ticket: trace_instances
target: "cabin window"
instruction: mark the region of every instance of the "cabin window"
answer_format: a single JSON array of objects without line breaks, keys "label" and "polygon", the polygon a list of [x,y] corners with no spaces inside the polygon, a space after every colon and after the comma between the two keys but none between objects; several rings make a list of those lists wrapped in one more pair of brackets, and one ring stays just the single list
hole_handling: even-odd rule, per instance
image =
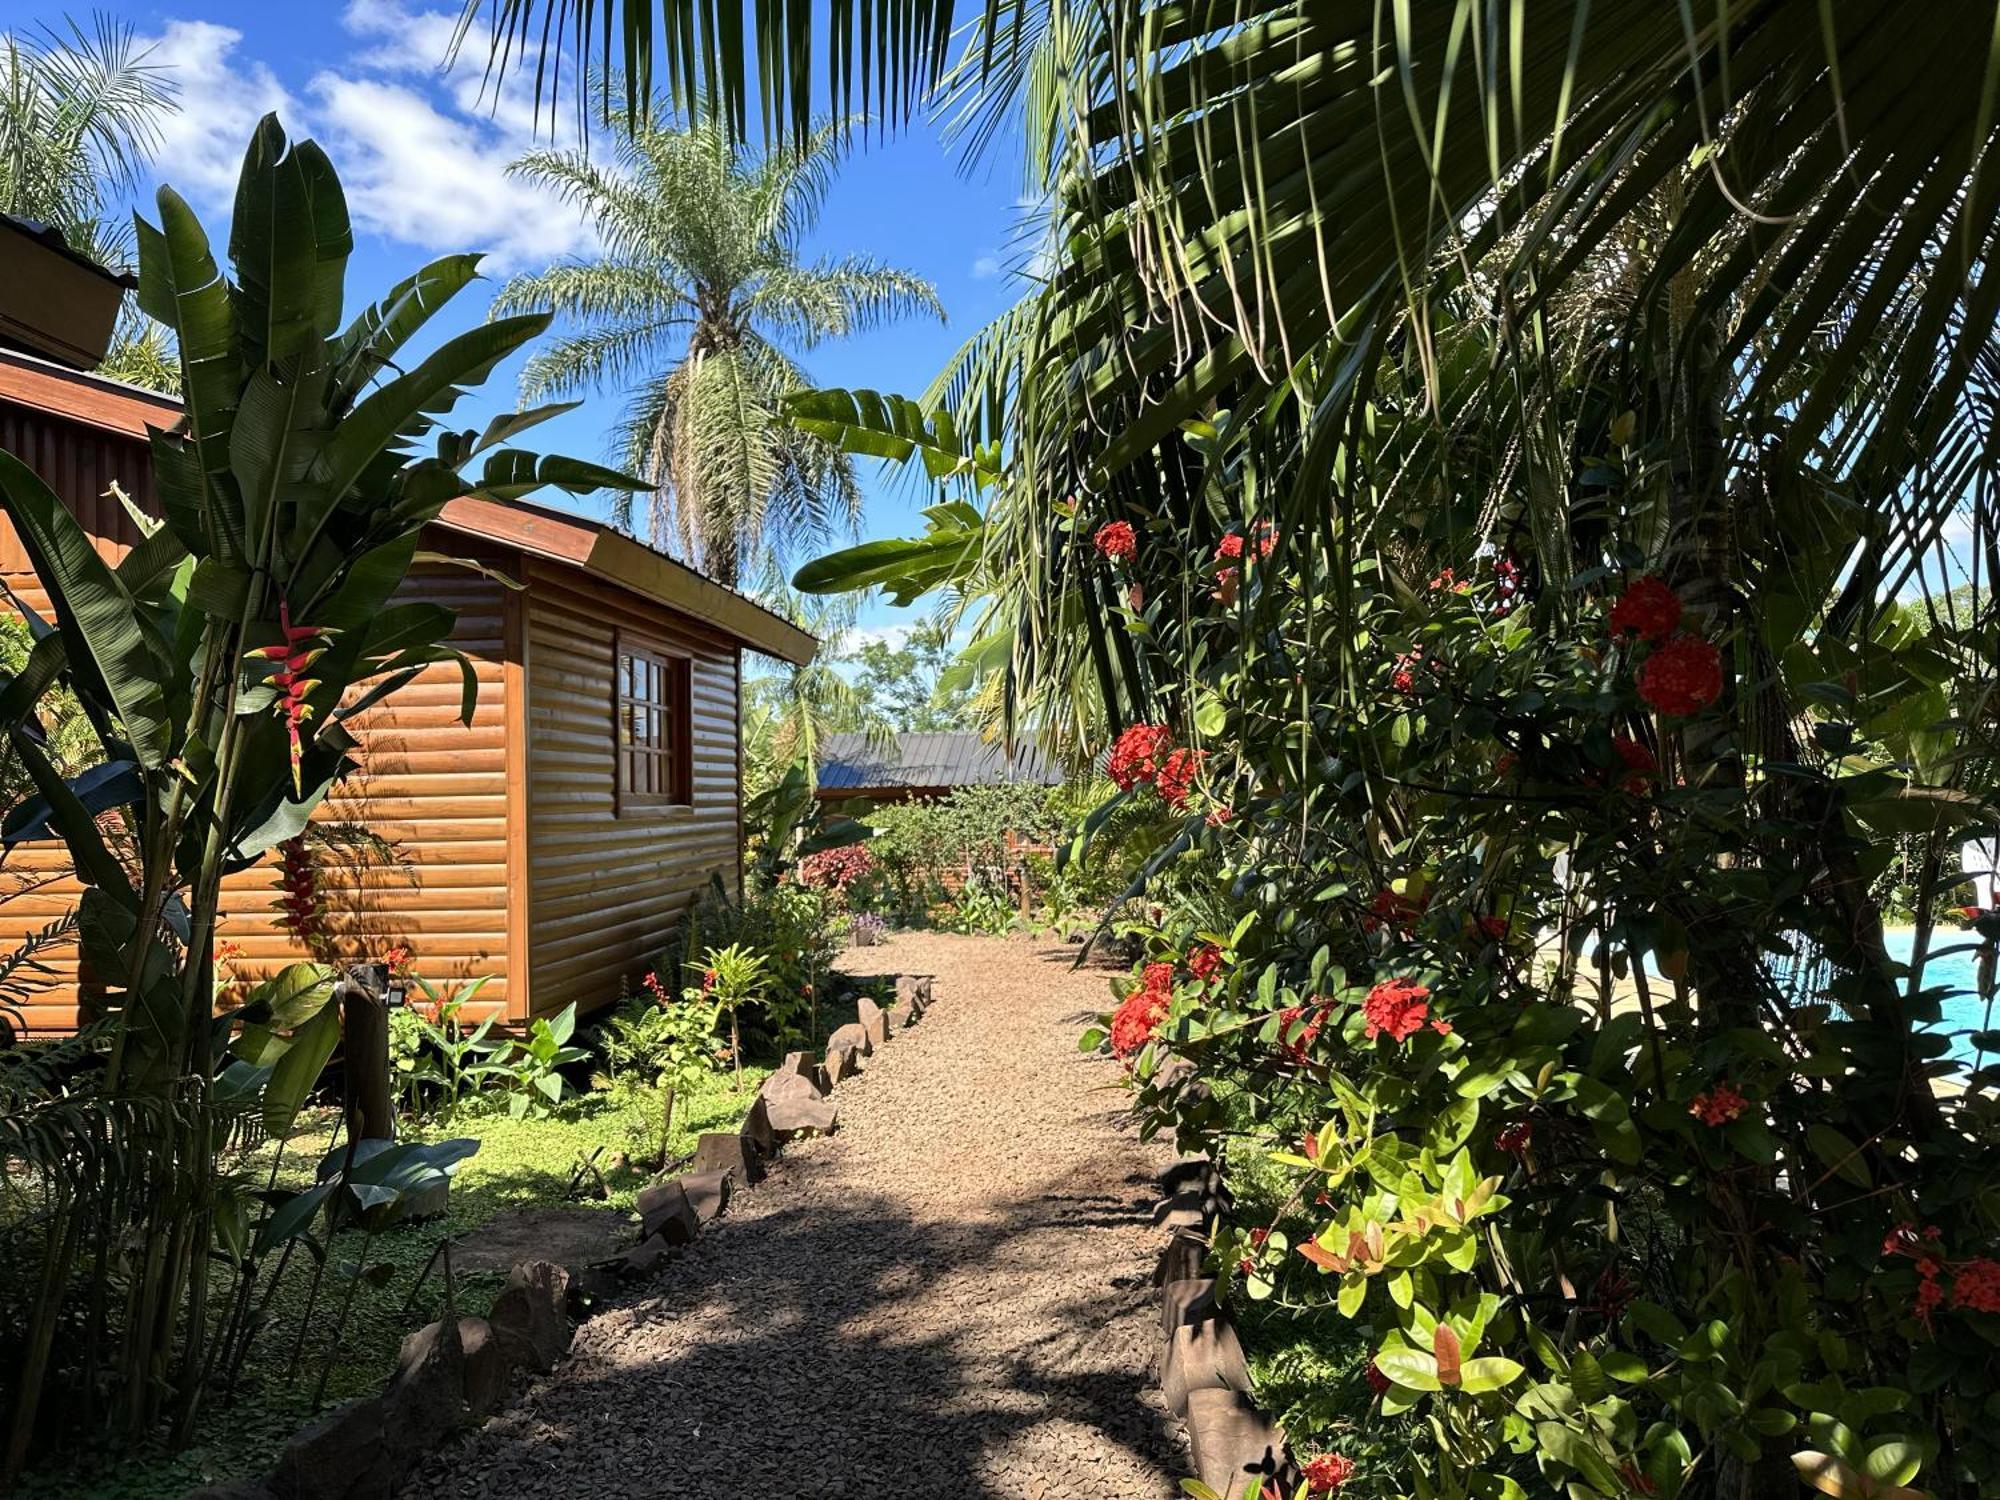
[{"label": "cabin window", "polygon": [[689,660],[621,640],[616,651],[617,682],[616,727],[617,792],[619,808],[680,805],[691,803]]}]

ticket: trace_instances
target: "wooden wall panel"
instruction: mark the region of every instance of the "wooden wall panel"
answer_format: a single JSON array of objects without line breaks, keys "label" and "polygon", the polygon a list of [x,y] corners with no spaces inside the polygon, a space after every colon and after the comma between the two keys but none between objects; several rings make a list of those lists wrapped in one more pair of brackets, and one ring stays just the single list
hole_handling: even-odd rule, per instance
[{"label": "wooden wall panel", "polygon": [[[598,590],[573,572],[531,564],[525,604],[528,731],[528,929],[531,936],[530,1002],[535,1015],[551,1015],[573,1001],[586,1011],[611,1002],[655,957],[692,899],[717,875],[734,891],[738,877],[737,650],[733,642],[687,617],[616,590]],[[613,633],[691,660],[692,804],[684,807],[617,807],[614,791]]]},{"label": "wooden wall panel", "polygon": [[[481,689],[473,726],[460,724],[461,676],[456,664],[431,666],[399,693],[352,723],[362,744],[360,772],[326,801],[316,820],[349,835],[364,827],[380,844],[354,839],[354,857],[325,854],[321,861],[333,950],[344,959],[374,958],[398,943],[409,948],[420,973],[440,985],[491,974],[473,1014],[505,1013],[508,1003],[509,803],[506,649],[517,596],[489,578],[463,569],[433,568],[412,574],[403,596],[433,601],[459,611],[453,639],[473,661]],[[277,865],[272,857],[226,880],[217,940],[242,949],[229,968],[240,979],[252,979],[308,955],[275,924]],[[73,907],[79,891],[61,843],[49,840],[17,848],[0,871],[0,954]],[[70,1030],[77,1022],[74,942],[50,950],[51,974],[23,1012],[31,1034]],[[460,554],[467,550],[462,538],[439,537],[429,545]],[[19,547],[9,527],[0,519],[0,546]]]}]

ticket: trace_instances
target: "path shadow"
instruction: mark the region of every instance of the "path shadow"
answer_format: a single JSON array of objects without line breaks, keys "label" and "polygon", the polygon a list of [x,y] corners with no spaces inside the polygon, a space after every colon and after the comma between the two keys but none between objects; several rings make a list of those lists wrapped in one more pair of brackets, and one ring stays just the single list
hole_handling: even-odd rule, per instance
[{"label": "path shadow", "polygon": [[[1034,1263],[1060,1236],[1145,1224],[1151,1202],[1143,1191],[1074,1194],[1056,1180],[994,1205],[975,1223],[915,1222],[895,1200],[871,1193],[831,1210],[823,1200],[786,1205],[787,1175],[816,1168],[804,1161],[758,1190],[780,1197],[771,1210],[719,1222],[650,1286],[599,1314],[572,1360],[479,1432],[433,1457],[406,1494],[458,1497],[688,1497],[895,1496],[917,1500],[1160,1499],[1174,1494],[1175,1443],[1162,1409],[1145,1398],[1155,1374],[1144,1356],[1106,1363],[1106,1333],[1127,1316],[1152,1321],[1152,1289],[1143,1273],[1070,1286],[1066,1267]],[[911,1298],[944,1280],[951,1297],[931,1324],[918,1324]]]}]

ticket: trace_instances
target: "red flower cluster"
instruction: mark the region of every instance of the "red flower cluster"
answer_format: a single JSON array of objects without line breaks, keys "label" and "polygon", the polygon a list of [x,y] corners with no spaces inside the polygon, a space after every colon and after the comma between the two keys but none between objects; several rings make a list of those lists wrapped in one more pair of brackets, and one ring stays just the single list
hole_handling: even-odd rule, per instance
[{"label": "red flower cluster", "polygon": [[1185,807],[1203,763],[1207,757],[1207,751],[1181,747],[1172,750],[1161,765],[1155,779],[1156,790],[1171,808],[1180,809]]},{"label": "red flower cluster", "polygon": [[1406,896],[1386,886],[1377,892],[1360,924],[1364,935],[1372,935],[1385,927],[1393,927],[1405,933],[1412,929],[1427,908],[1430,897],[1427,891],[1415,897]]},{"label": "red flower cluster", "polygon": [[1203,943],[1192,950],[1186,960],[1186,966],[1193,975],[1205,984],[1210,981],[1221,968],[1223,957],[1221,950],[1215,944]]},{"label": "red flower cluster", "polygon": [[218,969],[244,956],[245,950],[242,945],[232,941],[225,940],[216,943],[212,951],[212,962]]},{"label": "red flower cluster", "polygon": [[1641,698],[1658,713],[1685,718],[1706,709],[1720,697],[1723,685],[1719,651],[1713,644],[1697,636],[1680,635],[1653,648],[1638,672],[1637,687]]},{"label": "red flower cluster", "polygon": [[[1276,534],[1271,522],[1262,522],[1256,527],[1250,540],[1251,556],[1257,560],[1268,558],[1275,546]],[[1219,560],[1242,560],[1246,554],[1246,538],[1241,532],[1231,532],[1220,539],[1214,556]]]},{"label": "red flower cluster", "polygon": [[1942,1232],[1935,1226],[1927,1226],[1920,1232],[1914,1223],[1904,1222],[1895,1226],[1885,1238],[1882,1249],[1883,1256],[1908,1255],[1915,1263],[1919,1281],[1912,1311],[1926,1329],[1931,1328],[1932,1313],[1944,1303],[1944,1293],[1940,1278],[1944,1263],[1938,1247]]},{"label": "red flower cluster", "polygon": [[1162,962],[1146,965],[1140,985],[1129,994],[1114,1014],[1110,1031],[1111,1049],[1120,1059],[1127,1059],[1139,1052],[1154,1035],[1167,1014],[1172,999],[1173,965]]},{"label": "red flower cluster", "polygon": [[703,979],[701,987],[704,994],[712,994],[719,981],[719,976],[715,968],[704,969]]},{"label": "red flower cluster", "polygon": [[1107,764],[1107,774],[1121,790],[1129,790],[1142,783],[1152,783],[1159,774],[1172,740],[1172,732],[1167,726],[1159,724],[1136,724],[1125,729],[1114,743]]},{"label": "red flower cluster", "polygon": [[1355,1463],[1338,1453],[1325,1453],[1308,1460],[1303,1466],[1302,1471],[1311,1493],[1316,1495],[1337,1493],[1356,1471]]},{"label": "red flower cluster", "polygon": [[1984,1313],[2000,1313],[2000,1263],[1990,1258],[1981,1257],[1965,1261],[1956,1267],[1953,1278],[1952,1304],[1955,1309],[1978,1311]]},{"label": "red flower cluster", "polygon": [[1380,1370],[1376,1362],[1372,1357],[1365,1371],[1365,1377],[1372,1392],[1378,1397],[1390,1389],[1392,1382]]},{"label": "red flower cluster", "polygon": [[316,627],[291,625],[288,603],[281,600],[279,610],[282,642],[254,649],[250,655],[278,664],[268,680],[279,696],[275,707],[287,726],[295,791],[301,787],[302,747],[301,725],[312,715],[306,699],[319,682],[303,675],[324,650],[323,631]]},{"label": "red flower cluster", "polygon": [[309,946],[322,934],[321,909],[317,884],[317,871],[310,851],[302,835],[284,841],[280,846],[280,898],[274,905],[279,914],[278,923],[292,938],[303,946]]},{"label": "red flower cluster", "polygon": [[1107,523],[1098,529],[1093,538],[1094,545],[1100,554],[1114,563],[1128,563],[1135,557],[1137,548],[1135,530],[1129,523],[1121,520]]},{"label": "red flower cluster", "polygon": [[872,855],[864,845],[857,844],[815,852],[800,859],[798,870],[800,884],[815,889],[845,890],[847,886],[869,874],[875,865]]},{"label": "red flower cluster", "polygon": [[1326,1002],[1316,994],[1302,1005],[1284,1007],[1280,1012],[1280,1043],[1285,1053],[1296,1063],[1305,1064],[1311,1048],[1316,1041],[1326,1015]]},{"label": "red flower cluster", "polygon": [[1494,1140],[1495,1147],[1502,1152],[1518,1159],[1524,1158],[1532,1143],[1533,1129],[1531,1122],[1519,1121],[1504,1127],[1498,1132]]},{"label": "red flower cluster", "polygon": [[1494,563],[1495,599],[1494,614],[1503,616],[1510,612],[1514,602],[1523,587],[1522,571],[1518,562],[1511,555],[1501,555]]},{"label": "red flower cluster", "polygon": [[650,970],[643,976],[642,986],[655,1003],[663,1007],[671,1003],[671,997],[664,983],[656,972]]},{"label": "red flower cluster", "polygon": [[1215,556],[1218,560],[1241,560],[1244,549],[1244,540],[1241,534],[1232,532],[1221,538],[1216,547]]},{"label": "red flower cluster", "polygon": [[1385,1032],[1399,1044],[1424,1027],[1428,1011],[1429,989],[1413,980],[1398,978],[1377,983],[1370,991],[1364,1003],[1365,1035],[1372,1041]]},{"label": "red flower cluster", "polygon": [[1488,914],[1479,916],[1474,920],[1477,934],[1488,941],[1497,942],[1504,942],[1511,931],[1509,921],[1506,917]]},{"label": "red flower cluster", "polygon": [[1633,737],[1626,735],[1617,735],[1612,738],[1612,748],[1625,769],[1615,782],[1617,789],[1637,794],[1643,793],[1647,786],[1658,774],[1658,762],[1648,747]]},{"label": "red flower cluster", "polygon": [[1678,594],[1658,576],[1646,575],[1634,581],[1612,608],[1609,615],[1609,630],[1614,637],[1639,639],[1655,642],[1666,639],[1679,626],[1683,612],[1683,604]]},{"label": "red flower cluster", "polygon": [[1428,588],[1431,592],[1469,593],[1471,586],[1470,580],[1461,581],[1457,579],[1454,568],[1446,567],[1429,581]]},{"label": "red flower cluster", "polygon": [[1407,696],[1414,693],[1416,684],[1416,668],[1424,662],[1422,646],[1413,646],[1410,651],[1397,654],[1391,678],[1391,686],[1397,693]]},{"label": "red flower cluster", "polygon": [[1730,1123],[1743,1114],[1749,1103],[1748,1099],[1731,1083],[1724,1081],[1718,1083],[1709,1091],[1695,1095],[1689,1104],[1689,1113],[1707,1126],[1717,1127]]}]

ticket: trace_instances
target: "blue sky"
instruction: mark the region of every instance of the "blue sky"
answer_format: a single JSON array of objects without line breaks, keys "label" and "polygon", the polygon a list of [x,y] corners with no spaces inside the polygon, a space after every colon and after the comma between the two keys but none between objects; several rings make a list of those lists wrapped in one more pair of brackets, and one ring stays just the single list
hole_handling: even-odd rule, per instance
[{"label": "blue sky", "polygon": [[[328,149],[346,184],[359,241],[349,274],[349,301],[358,306],[435,254],[485,249],[492,283],[469,288],[449,312],[447,333],[480,320],[498,278],[590,250],[589,235],[572,213],[504,175],[507,162],[533,141],[537,127],[526,91],[509,87],[497,101],[481,89],[482,54],[466,56],[449,74],[440,69],[456,8],[451,0],[195,0],[150,4],[80,2],[70,13],[85,21],[100,9],[155,43],[154,59],[179,81],[182,104],[138,202],[150,206],[154,181],[172,181],[222,240],[237,163],[257,117],[275,108],[292,135],[313,135]],[[1016,159],[1002,151],[968,174],[934,130],[917,127],[888,142],[856,146],[809,248],[812,253],[869,253],[932,279],[949,313],[949,324],[907,322],[815,351],[805,361],[818,383],[917,394],[964,337],[1007,306],[1019,218]],[[601,458],[618,399],[609,392],[533,435],[543,449]],[[869,501],[866,536],[902,535],[920,526],[914,488],[863,462]],[[519,358],[497,372],[485,394],[458,409],[464,426],[515,404]],[[25,31],[62,21],[62,9],[0,0],[0,29]],[[883,628],[898,617],[884,605],[870,604],[863,623]],[[557,123],[563,140],[573,117],[565,112]]]}]

